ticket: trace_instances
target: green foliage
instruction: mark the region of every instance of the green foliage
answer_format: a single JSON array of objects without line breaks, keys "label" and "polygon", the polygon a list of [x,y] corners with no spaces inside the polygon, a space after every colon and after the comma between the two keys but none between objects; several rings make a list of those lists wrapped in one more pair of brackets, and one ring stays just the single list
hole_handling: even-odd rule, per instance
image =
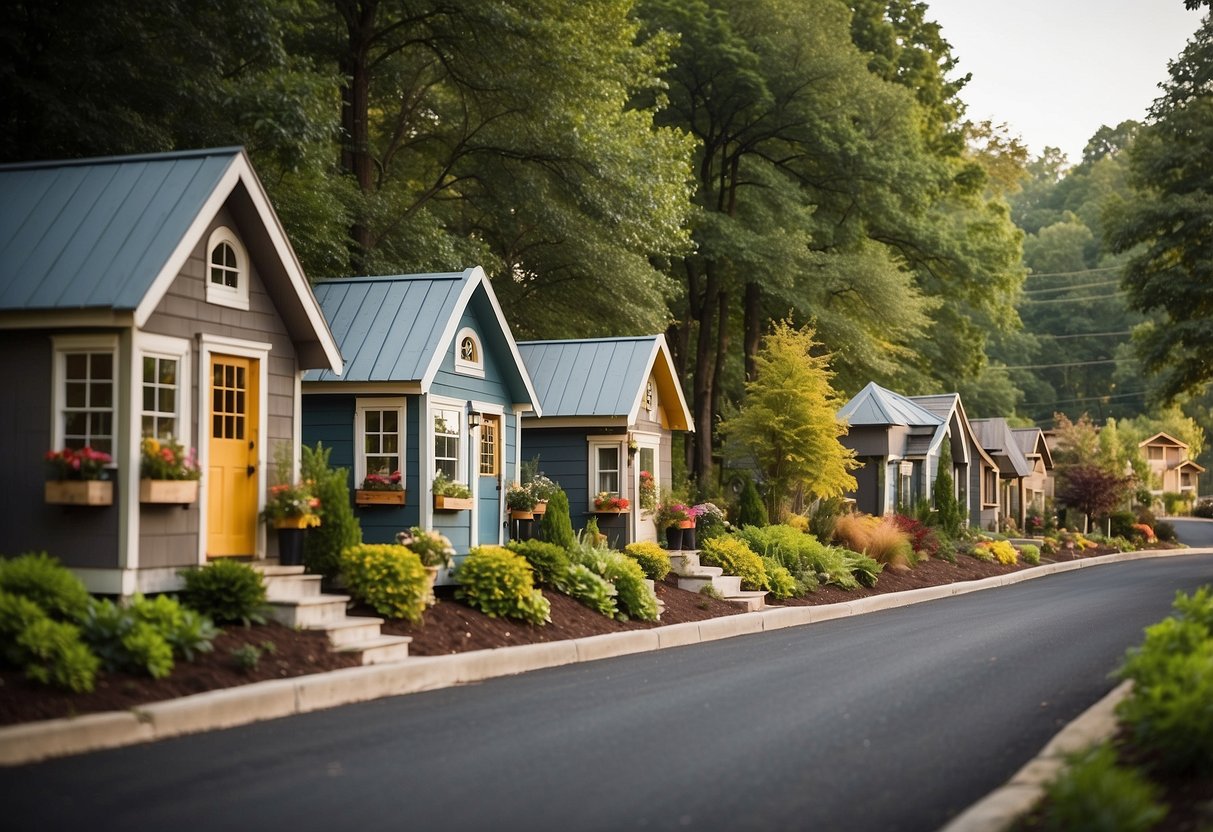
[{"label": "green foliage", "polygon": [[1158,802],[1159,791],[1136,771],[1118,766],[1115,753],[1110,746],[1104,744],[1069,758],[1067,768],[1047,788],[1046,808],[1041,822],[1042,828],[1051,832],[1146,832],[1162,820],[1168,810]]},{"label": "green foliage", "polygon": [[312,492],[321,502],[317,510],[322,524],[311,529],[304,537],[304,562],[310,572],[332,579],[338,574],[341,551],[362,541],[361,525],[353,511],[348,483],[348,470],[343,468],[333,469],[328,465],[332,449],[318,442],[315,448],[302,447],[301,472],[303,480],[312,482]]},{"label": "green foliage", "polygon": [[614,584],[596,573],[584,564],[567,564],[563,575],[558,579],[556,586],[560,591],[608,618],[616,618],[619,614],[616,598],[618,593]]},{"label": "green foliage", "polygon": [[701,562],[710,566],[720,566],[726,575],[741,576],[743,588],[751,590],[771,590],[770,582],[761,557],[752,550],[743,539],[735,537],[724,537],[707,542],[700,551]]},{"label": "green foliage", "polygon": [[768,490],[766,505],[769,517],[777,517],[793,491],[801,491],[810,498],[838,496],[857,487],[850,471],[858,466],[853,451],[843,446],[838,438],[846,434],[846,427],[835,415],[843,403],[832,388],[828,357],[819,354],[812,327],[795,328],[788,320],[775,324],[755,358],[755,377],[746,384],[746,395],[739,412],[720,426],[721,432],[727,436],[735,457],[756,459]]},{"label": "green foliage", "polygon": [[1173,543],[1177,541],[1177,537],[1175,528],[1173,524],[1166,521],[1157,521],[1153,527],[1157,540],[1164,542]]},{"label": "green foliage", "polygon": [[257,669],[262,655],[267,653],[272,654],[276,652],[276,644],[271,641],[265,641],[261,645],[245,644],[240,647],[232,649],[229,654],[236,668],[246,673],[252,673]]},{"label": "green foliage", "polygon": [[762,557],[762,563],[765,571],[772,596],[779,601],[802,593],[801,585],[793,576],[791,572],[774,558]]},{"label": "green foliage", "polygon": [[[106,669],[146,674],[154,678],[164,678],[171,674],[174,665],[172,647],[155,625],[136,616],[131,608],[122,607],[107,599],[94,601],[80,623],[83,638],[101,660]],[[146,603],[140,596],[136,602]]]},{"label": "green foliage", "polygon": [[948,538],[954,538],[959,532],[963,518],[963,511],[955,492],[950,441],[943,441],[940,456],[939,455],[937,474],[933,490],[933,496],[936,510],[934,519],[940,529]]},{"label": "green foliage", "polygon": [[772,557],[787,569],[806,591],[814,590],[820,582],[830,583],[845,589],[854,589],[859,585],[853,564],[862,568],[866,568],[860,560],[851,561],[849,552],[843,548],[823,545],[814,536],[800,532],[789,526],[779,524],[765,527],[743,526],[737,534],[756,552],[765,557]]},{"label": "green foliage", "polygon": [[1030,565],[1035,566],[1040,564],[1040,547],[1030,544],[1025,544],[1019,547],[1019,553],[1024,562]]},{"label": "green foliage", "polygon": [[740,497],[740,504],[738,514],[738,525],[761,527],[768,525],[768,512],[755,484],[752,479],[746,478]]},{"label": "green foliage", "polygon": [[373,608],[376,612],[387,617],[419,621],[426,607],[427,589],[427,573],[418,555],[403,546],[392,544],[361,544],[344,549],[341,554],[340,571],[351,596]]},{"label": "green foliage", "polygon": [[524,557],[501,547],[483,546],[473,548],[454,574],[461,585],[456,591],[457,597],[464,599],[469,605],[491,617],[505,617],[516,618],[538,626],[550,622],[550,604],[540,591],[533,586],[532,569]]},{"label": "green foliage", "polygon": [[1203,774],[1213,769],[1213,596],[1206,586],[1190,598],[1179,593],[1174,604],[1175,614],[1147,629],[1144,644],[1128,652],[1120,674],[1134,682],[1132,693],[1118,706],[1117,713],[1140,747],[1148,752],[1159,767],[1170,772]]},{"label": "green foliage", "polygon": [[510,541],[506,548],[524,557],[534,570],[534,580],[542,586],[558,586],[567,572],[570,562],[567,551],[556,544],[535,540],[528,541]]},{"label": "green foliage", "polygon": [[0,591],[28,598],[54,619],[78,620],[88,608],[91,598],[83,583],[55,558],[42,553],[27,553],[11,559],[0,559]]},{"label": "green foliage", "polygon": [[576,540],[572,527],[570,516],[570,511],[567,494],[561,489],[557,489],[550,499],[537,531],[537,536],[539,540],[557,545],[563,549],[571,549],[575,544]]},{"label": "green foliage", "polygon": [[623,553],[637,561],[643,570],[646,577],[652,580],[659,581],[664,579],[671,570],[671,563],[668,553],[657,544],[652,542],[645,541],[630,543],[624,547]]},{"label": "green foliage", "polygon": [[81,639],[79,629],[70,623],[51,620],[45,617],[33,621],[16,636],[14,652],[19,656],[19,663],[30,680],[80,693],[93,691],[100,661]]},{"label": "green foliage", "polygon": [[614,552],[609,552],[604,560],[603,577],[615,585],[618,595],[618,604],[625,613],[633,618],[645,621],[656,621],[658,617],[658,609],[655,595],[646,582],[644,571],[638,562],[627,556]]},{"label": "green foliage", "polygon": [[843,511],[844,503],[841,497],[817,499],[808,518],[808,533],[821,541],[832,541],[838,518]]},{"label": "green foliage", "polygon": [[876,585],[879,574],[883,568],[883,564],[866,555],[845,550],[841,550],[847,568],[851,573],[857,583],[869,588]]},{"label": "green foliage", "polygon": [[181,596],[182,603],[218,623],[243,623],[246,627],[253,623],[264,623],[267,609],[266,590],[262,575],[247,564],[224,558],[215,560],[200,568],[181,571],[184,587]]}]

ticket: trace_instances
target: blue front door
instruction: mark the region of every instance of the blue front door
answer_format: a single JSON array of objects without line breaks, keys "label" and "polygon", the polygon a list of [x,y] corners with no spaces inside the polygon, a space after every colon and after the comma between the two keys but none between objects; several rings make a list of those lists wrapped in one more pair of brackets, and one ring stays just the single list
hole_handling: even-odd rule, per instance
[{"label": "blue front door", "polygon": [[502,526],[503,520],[502,503],[503,489],[501,480],[503,468],[502,461],[502,419],[500,415],[484,414],[480,427],[478,466],[479,470],[477,520],[478,539],[481,545],[499,543],[502,539]]}]

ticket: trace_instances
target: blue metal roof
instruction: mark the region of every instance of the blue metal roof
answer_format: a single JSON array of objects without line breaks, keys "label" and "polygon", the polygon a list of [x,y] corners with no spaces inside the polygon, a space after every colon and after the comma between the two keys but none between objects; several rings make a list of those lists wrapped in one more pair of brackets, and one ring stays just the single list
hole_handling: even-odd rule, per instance
[{"label": "blue metal roof", "polygon": [[1002,418],[989,418],[969,421],[982,448],[996,460],[1001,473],[1017,477],[1024,477],[1031,473],[1032,467],[1025,458],[1006,420]]},{"label": "blue metal roof", "polygon": [[517,345],[539,396],[543,417],[621,417],[635,421],[650,373],[657,379],[659,397],[671,428],[679,430],[693,430],[692,420],[669,358],[663,335],[522,342]]},{"label": "blue metal roof", "polygon": [[0,166],[0,311],[86,309],[135,310],[144,298],[231,165],[243,153],[238,147],[208,150]]},{"label": "blue metal roof", "polygon": [[874,382],[870,382],[838,411],[838,416],[852,426],[866,425],[875,426],[899,425],[906,426],[940,426],[945,420],[906,397],[881,387]]}]

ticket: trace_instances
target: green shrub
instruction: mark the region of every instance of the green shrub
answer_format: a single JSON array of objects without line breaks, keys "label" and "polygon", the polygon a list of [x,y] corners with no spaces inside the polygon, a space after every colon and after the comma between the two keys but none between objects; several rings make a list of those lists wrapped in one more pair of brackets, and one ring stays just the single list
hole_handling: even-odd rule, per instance
[{"label": "green shrub", "polygon": [[150,599],[137,594],[129,608],[131,613],[136,619],[150,624],[162,635],[172,649],[173,655],[192,662],[198,653],[210,653],[213,648],[212,642],[219,632],[209,618],[180,604],[176,599],[167,595],[160,595]]},{"label": "green shrub", "polygon": [[1178,541],[1174,525],[1166,521],[1158,521],[1152,524],[1155,534],[1156,539],[1160,541],[1169,543]]},{"label": "green shrub", "polygon": [[1133,525],[1140,522],[1137,518],[1131,511],[1118,511],[1109,515],[1108,519],[1110,522],[1110,534],[1115,537],[1130,538],[1134,532]]},{"label": "green shrub", "polygon": [[1040,564],[1040,550],[1038,546],[1026,544],[1019,547],[1019,553],[1025,563],[1035,566]]},{"label": "green shrub", "polygon": [[1143,832],[1154,827],[1166,814],[1166,807],[1158,803],[1158,790],[1134,770],[1118,767],[1113,749],[1106,745],[1101,745],[1084,753],[1072,756],[1068,767],[1047,789],[1047,800],[1042,820],[1043,829],[1053,832]]},{"label": "green shrub", "polygon": [[316,513],[321,517],[321,524],[311,529],[304,537],[304,562],[310,572],[333,578],[339,573],[341,554],[346,548],[360,544],[362,537],[360,523],[352,508],[347,468],[332,469],[328,464],[332,449],[318,442],[315,448],[302,447],[301,472],[303,480],[312,482],[312,493],[321,501]]},{"label": "green shrub", "polygon": [[351,596],[385,617],[419,621],[426,607],[427,593],[427,573],[417,553],[397,544],[360,544],[342,550],[340,562],[340,573]]},{"label": "green shrub", "polygon": [[1194,623],[1202,627],[1208,635],[1213,636],[1213,590],[1207,585],[1201,587],[1190,596],[1183,593],[1177,593],[1176,597],[1173,602],[1174,617],[1182,621]]},{"label": "green shrub", "polygon": [[771,593],[775,599],[779,600],[792,597],[803,592],[801,585],[793,576],[790,571],[773,558],[765,557],[761,559],[767,575]]},{"label": "green shrub", "polygon": [[616,552],[608,552],[604,560],[604,570],[601,576],[613,584],[617,591],[617,601],[623,612],[636,619],[655,622],[658,618],[657,600],[653,590],[649,587],[643,570],[638,562],[627,556]]},{"label": "green shrub", "polygon": [[825,546],[811,534],[806,534],[786,525],[779,524],[765,527],[745,526],[738,533],[754,552],[767,557],[772,557],[782,565],[803,585],[804,591],[811,591],[821,582],[831,583],[845,589],[855,589],[859,584],[849,561],[850,553],[841,547]]},{"label": "green shrub", "polygon": [[36,553],[26,553],[12,559],[0,559],[0,591],[28,598],[39,606],[50,618],[65,620],[78,620],[87,610],[91,597],[81,580],[58,561],[44,552]]},{"label": "green shrub", "polygon": [[247,627],[251,623],[265,623],[267,609],[266,588],[261,574],[247,564],[227,558],[219,558],[198,569],[186,570],[180,573],[185,585],[181,595],[182,603],[218,623],[242,623]]},{"label": "green shrub", "polygon": [[720,566],[726,575],[741,576],[743,587],[750,590],[770,590],[770,584],[761,558],[741,539],[733,537],[725,537],[708,541],[700,551],[701,562],[707,565]]},{"label": "green shrub", "polygon": [[844,503],[842,497],[820,498],[814,505],[808,517],[808,532],[820,541],[832,541],[838,518],[843,510]]},{"label": "green shrub", "polygon": [[[164,678],[171,674],[174,665],[172,647],[154,625],[138,618],[130,608],[124,608],[107,599],[95,600],[81,621],[81,633],[84,640],[92,649],[107,670],[119,670],[132,673],[143,673],[154,678]],[[137,596],[136,601],[142,602],[141,596]]]},{"label": "green shrub", "polygon": [[35,622],[48,618],[47,614],[33,601],[25,597],[0,590],[0,654],[7,663],[17,667],[22,666],[24,655],[17,647],[17,637]]},{"label": "green shrub", "polygon": [[645,541],[631,543],[624,547],[623,553],[637,561],[643,570],[646,577],[656,581],[663,580],[671,570],[671,564],[668,553],[655,542]]},{"label": "green shrub", "polygon": [[261,645],[245,644],[240,647],[232,649],[229,654],[236,668],[246,673],[251,673],[257,669],[261,656],[267,653],[273,655],[276,651],[276,643],[266,640]]},{"label": "green shrub", "polygon": [[609,618],[618,617],[619,613],[616,601],[617,591],[615,586],[583,564],[567,564],[565,573],[555,585],[558,590],[586,606]]},{"label": "green shrub", "polygon": [[534,540],[529,541],[512,541],[507,544],[507,548],[526,559],[534,571],[534,581],[541,585],[557,587],[568,571],[570,561],[566,550],[555,544]]},{"label": "green shrub", "polygon": [[[495,546],[481,546],[473,549],[454,575],[461,585],[456,592],[457,596],[466,600],[469,605],[491,617],[512,617],[540,626],[550,621],[550,604],[533,584],[532,568],[525,558],[504,548]],[[555,502],[563,492],[558,492]],[[547,512],[552,510],[551,502]]]},{"label": "green shrub", "polygon": [[957,547],[955,542],[951,539],[945,537],[940,539],[938,549],[936,550],[935,557],[953,564],[956,562]]},{"label": "green shrub", "polygon": [[870,588],[876,585],[879,574],[883,570],[883,565],[874,559],[866,555],[843,549],[839,549],[847,567],[855,583]]},{"label": "green shrub", "polygon": [[549,501],[546,511],[543,515],[537,531],[537,537],[542,541],[554,544],[564,549],[571,549],[575,544],[576,540],[572,529],[568,499],[567,495],[563,490],[558,488]]},{"label": "green shrub", "polygon": [[81,639],[79,629],[70,623],[56,621],[43,617],[29,624],[16,638],[15,652],[20,656],[20,664],[28,679],[78,693],[85,693],[93,690],[100,661]]},{"label": "green shrub", "polygon": [[738,525],[766,526],[769,521],[767,510],[754,482],[747,477],[739,499],[739,508],[737,516]]}]

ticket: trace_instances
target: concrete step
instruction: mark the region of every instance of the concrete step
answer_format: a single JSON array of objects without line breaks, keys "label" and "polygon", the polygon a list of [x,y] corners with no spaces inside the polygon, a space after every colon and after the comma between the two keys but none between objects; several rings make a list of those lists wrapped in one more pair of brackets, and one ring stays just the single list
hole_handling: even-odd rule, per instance
[{"label": "concrete step", "polygon": [[693,592],[699,592],[705,585],[710,585],[720,594],[725,597],[741,593],[741,578],[736,576],[725,576],[718,574],[709,576],[701,576],[679,577],[677,584],[680,589]]},{"label": "concrete step", "polygon": [[347,616],[341,619],[308,626],[306,629],[325,631],[330,644],[334,649],[359,644],[378,638],[381,634],[381,627],[384,619],[362,616]]},{"label": "concrete step", "polygon": [[305,567],[301,565],[290,565],[286,566],[282,565],[275,559],[266,559],[251,563],[252,568],[261,573],[268,578],[276,576],[301,575],[305,573]]},{"label": "concrete step", "polygon": [[290,627],[310,627],[324,623],[338,621],[344,618],[349,597],[336,595],[318,595],[310,597],[304,597],[276,600],[270,600],[270,615],[276,621]]},{"label": "concrete step", "polygon": [[408,657],[409,646],[412,641],[411,637],[401,636],[380,635],[377,638],[356,644],[335,648],[335,652],[360,652],[363,665],[380,664],[401,661]]},{"label": "concrete step", "polygon": [[741,607],[746,611],[756,611],[765,608],[765,597],[767,593],[764,591],[740,591],[734,595],[725,595],[724,600],[728,602]]},{"label": "concrete step", "polygon": [[267,593],[269,600],[284,600],[294,598],[319,596],[321,592],[322,576],[306,574],[266,576],[265,581]]},{"label": "concrete step", "polygon": [[722,567],[701,566],[700,565],[674,573],[680,577],[693,578],[711,578],[720,576],[724,574]]}]

